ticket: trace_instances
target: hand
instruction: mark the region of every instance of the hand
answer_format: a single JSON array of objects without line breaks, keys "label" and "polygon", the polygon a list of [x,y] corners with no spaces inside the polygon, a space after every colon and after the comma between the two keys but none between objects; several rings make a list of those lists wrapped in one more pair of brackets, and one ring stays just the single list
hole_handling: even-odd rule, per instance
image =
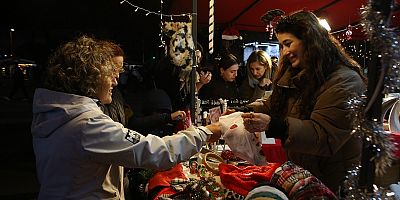
[{"label": "hand", "polygon": [[221,133],[221,129],[219,123],[220,122],[217,122],[210,124],[206,126],[205,127],[209,129],[212,133],[213,131],[213,135],[211,135],[211,136],[207,142],[211,142],[210,143],[218,141],[221,137],[222,131]]},{"label": "hand", "polygon": [[244,113],[241,115],[244,121],[244,125],[246,130],[252,133],[256,132],[260,132],[268,130],[269,124],[271,120],[271,117],[268,115],[261,113],[255,113],[252,112],[248,113]]},{"label": "hand", "polygon": [[268,86],[273,83],[272,82],[271,80],[267,78],[263,78],[260,82],[259,85],[262,87]]},{"label": "hand", "polygon": [[177,111],[173,113],[171,113],[171,119],[175,121],[176,120],[185,120],[186,118],[186,113],[183,111]]},{"label": "hand", "polygon": [[221,115],[222,116],[231,114],[237,111],[235,109],[231,109],[229,108],[225,110]]},{"label": "hand", "polygon": [[211,72],[205,72],[201,71],[199,74],[200,78],[199,79],[200,83],[205,84],[209,83],[211,80],[212,76]]}]

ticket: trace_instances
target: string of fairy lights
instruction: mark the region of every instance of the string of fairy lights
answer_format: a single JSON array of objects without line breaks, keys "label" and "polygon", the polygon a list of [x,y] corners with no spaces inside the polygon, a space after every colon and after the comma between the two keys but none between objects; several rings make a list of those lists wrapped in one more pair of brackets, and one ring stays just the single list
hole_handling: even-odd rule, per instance
[{"label": "string of fairy lights", "polygon": [[[352,34],[354,29],[356,30],[362,28],[362,24],[350,25],[350,24],[345,28],[331,33],[342,43],[342,44],[348,53],[349,53],[356,59],[360,61],[371,60],[372,53],[369,49],[366,41],[364,42],[352,42]],[[154,15],[159,16],[161,21],[159,37],[160,37],[160,47],[165,47],[165,42],[163,37],[163,33],[164,19],[169,19],[170,21],[174,21],[174,16],[175,18],[182,17],[187,17],[192,20],[192,16],[196,13],[169,14],[162,14],[163,4],[163,0],[160,1],[160,10],[156,11],[152,11],[134,4],[127,0],[122,0],[119,4],[127,4],[134,8],[134,13],[142,13],[146,16]],[[267,33],[272,33],[268,35],[270,40],[272,39],[273,26],[265,28]],[[212,47],[209,47],[211,52],[212,52]]]},{"label": "string of fairy lights", "polygon": [[353,26],[349,24],[346,28],[333,32],[332,33],[341,43],[347,52],[355,59],[361,64],[363,64],[365,68],[366,62],[371,60],[372,58],[372,52],[368,46],[368,42],[365,40],[357,41],[359,40],[353,40],[353,31],[355,30],[362,29],[362,24],[358,23],[360,24],[353,25]]},{"label": "string of fairy lights", "polygon": [[174,16],[175,18],[180,17],[188,17],[190,21],[191,20],[193,15],[197,14],[196,13],[192,13],[172,14],[163,14],[162,12],[163,4],[163,0],[160,1],[160,10],[156,12],[154,11],[149,10],[136,5],[127,0],[122,0],[120,3],[121,5],[124,4],[124,3],[129,5],[134,8],[134,12],[136,13],[139,12],[144,13],[145,16],[153,15],[160,16],[160,31],[159,35],[160,39],[160,46],[158,47],[165,47],[165,42],[163,38],[163,34],[164,18],[169,18],[170,21],[174,21]]},{"label": "string of fairy lights", "polygon": [[[133,4],[127,0],[123,0],[119,3],[121,4],[125,3],[130,5],[131,6],[135,8],[135,12],[141,11],[146,14],[145,15],[145,16],[154,15],[165,17],[171,18],[169,19],[172,21],[173,21],[173,17],[190,17],[196,13],[192,13],[174,14],[163,14],[161,10],[157,11],[157,12],[149,10]],[[161,6],[163,3],[163,1],[161,1]],[[161,7],[162,9],[162,6]]]}]

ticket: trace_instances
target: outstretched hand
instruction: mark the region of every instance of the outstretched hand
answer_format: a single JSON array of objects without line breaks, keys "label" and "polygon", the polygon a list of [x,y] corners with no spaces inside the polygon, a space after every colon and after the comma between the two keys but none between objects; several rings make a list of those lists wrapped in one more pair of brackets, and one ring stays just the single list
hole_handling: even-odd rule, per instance
[{"label": "outstretched hand", "polygon": [[231,109],[229,108],[227,109],[221,114],[222,116],[231,114],[237,111],[235,109]]},{"label": "outstretched hand", "polygon": [[221,133],[221,129],[219,123],[220,122],[217,122],[210,124],[205,127],[207,128],[213,133],[210,138],[207,142],[211,142],[210,143],[218,141],[221,137],[222,131]]},{"label": "outstretched hand", "polygon": [[269,115],[261,113],[256,113],[251,112],[247,113],[244,113],[241,115],[243,119],[245,128],[248,131],[252,133],[256,132],[260,132],[268,130],[269,124],[271,120],[271,118]]}]

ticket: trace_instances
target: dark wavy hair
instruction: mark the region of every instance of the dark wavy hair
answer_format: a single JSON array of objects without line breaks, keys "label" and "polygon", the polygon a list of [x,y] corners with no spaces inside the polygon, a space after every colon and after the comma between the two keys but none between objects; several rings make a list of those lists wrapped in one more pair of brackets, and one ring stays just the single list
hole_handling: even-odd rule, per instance
[{"label": "dark wavy hair", "polygon": [[240,63],[237,57],[233,54],[227,53],[229,54],[223,54],[221,57],[221,58],[218,63],[218,68],[221,68],[225,70],[229,68],[233,65],[237,64],[241,64]]},{"label": "dark wavy hair", "polygon": [[[340,64],[346,66],[358,73],[365,82],[366,80],[362,73],[360,65],[346,53],[344,49],[341,45],[324,27],[320,25],[318,18],[311,12],[302,10],[280,18],[276,25],[275,34],[284,33],[290,33],[300,39],[304,45],[304,54],[302,58],[304,61],[304,73],[301,77],[297,85],[301,91],[300,98],[300,113],[305,119],[309,118],[316,100],[315,93],[327,80],[330,74],[336,70]],[[276,86],[276,82],[282,77],[286,70],[295,70],[291,67],[291,63],[281,54],[281,60],[279,64],[278,70],[275,74],[274,80],[274,90],[271,96],[271,113],[278,114],[281,119],[287,111],[285,109],[287,102],[288,96],[281,88]]]},{"label": "dark wavy hair", "polygon": [[121,67],[115,65],[112,59],[114,55],[113,48],[93,38],[85,35],[82,35],[74,40],[66,43],[58,47],[49,58],[45,71],[44,82],[43,87],[47,89],[68,93],[91,97],[94,98],[97,91],[100,89],[102,81],[109,77],[116,77],[117,75],[122,69]]}]

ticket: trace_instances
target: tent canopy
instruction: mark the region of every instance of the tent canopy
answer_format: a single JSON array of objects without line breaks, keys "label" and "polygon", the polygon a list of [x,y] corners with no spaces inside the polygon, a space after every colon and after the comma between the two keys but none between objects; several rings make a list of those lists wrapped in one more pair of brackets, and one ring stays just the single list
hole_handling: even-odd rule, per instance
[{"label": "tent canopy", "polygon": [[[346,29],[349,24],[353,26],[360,25],[361,16],[360,15],[362,6],[367,4],[368,0],[293,0],[281,1],[259,0],[214,0],[214,6],[215,26],[223,28],[233,26],[239,30],[243,30],[261,32],[265,32],[265,26],[259,18],[269,10],[276,9],[281,9],[287,14],[301,9],[312,11],[319,17],[327,20],[332,30],[331,33],[339,33]],[[197,0],[198,26],[200,27],[207,27],[208,25],[209,0]],[[170,14],[187,13],[192,13],[192,1],[184,0],[172,0],[170,7]],[[400,27],[400,13],[398,8],[392,19],[392,26]],[[363,37],[361,25],[357,30],[353,30],[353,37]],[[395,0],[398,4],[400,0]]]}]

